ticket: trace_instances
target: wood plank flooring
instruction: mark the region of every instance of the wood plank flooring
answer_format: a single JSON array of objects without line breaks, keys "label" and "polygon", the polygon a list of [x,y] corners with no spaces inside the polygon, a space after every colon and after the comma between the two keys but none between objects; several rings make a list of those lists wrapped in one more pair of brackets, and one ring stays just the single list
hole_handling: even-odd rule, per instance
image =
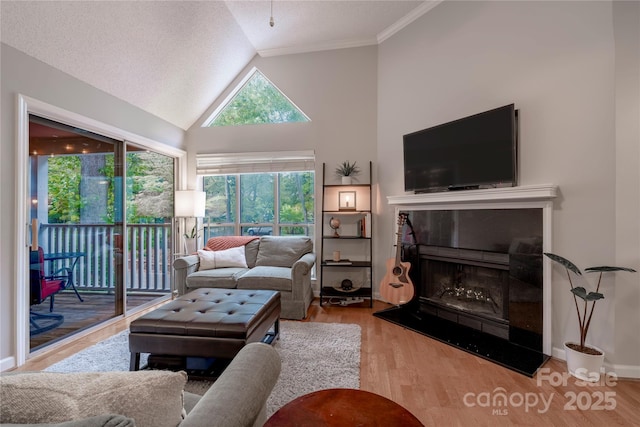
[{"label": "wood plank flooring", "polygon": [[[407,408],[426,426],[613,426],[640,426],[640,380],[621,380],[587,386],[571,377],[563,377],[565,362],[553,359],[543,367],[544,373],[530,378],[376,317],[371,314],[389,306],[375,301],[373,309],[366,307],[320,306],[315,300],[306,321],[336,323],[356,323],[362,327],[361,368],[361,389],[377,393],[393,400]],[[131,318],[94,333],[90,336],[48,354],[42,354],[26,363],[20,370],[38,370],[127,328]]]},{"label": "wood plank flooring", "polygon": [[[111,293],[90,293],[86,292],[80,293],[84,301],[80,302],[73,292],[65,291],[55,296],[53,313],[63,315],[64,321],[59,327],[30,337],[30,349],[37,350],[42,346],[55,342],[73,333],[90,327],[115,317],[115,295]],[[130,294],[126,297],[128,311],[144,305],[155,299],[164,297],[164,295],[147,293],[148,294]],[[30,306],[30,310],[34,313],[49,314],[49,300],[46,300],[43,304]]]}]

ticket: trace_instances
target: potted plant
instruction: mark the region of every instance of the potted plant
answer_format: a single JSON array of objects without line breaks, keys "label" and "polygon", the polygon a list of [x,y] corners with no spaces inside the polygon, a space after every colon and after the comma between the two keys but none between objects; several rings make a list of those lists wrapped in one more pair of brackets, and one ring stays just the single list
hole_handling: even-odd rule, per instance
[{"label": "potted plant", "polygon": [[578,276],[582,276],[581,270],[572,262],[561,256],[551,253],[543,253],[547,257],[563,266],[567,274],[578,318],[580,337],[580,343],[564,342],[567,365],[570,374],[582,380],[595,382],[599,380],[601,367],[604,361],[604,351],[592,345],[587,345],[586,340],[596,302],[605,297],[599,291],[603,273],[620,271],[635,272],[635,270],[627,267],[603,266],[585,268],[586,273],[597,272],[599,275],[595,291],[587,291],[583,286],[574,286],[571,272]]},{"label": "potted plant", "polygon": [[197,241],[199,237],[199,232],[202,231],[197,228],[197,222],[188,233],[183,234],[185,245],[185,250],[187,254],[191,254],[197,252]]},{"label": "potted plant", "polygon": [[352,164],[348,161],[344,161],[337,167],[335,171],[337,176],[341,177],[342,183],[344,185],[348,185],[352,184],[352,178],[356,176],[361,172],[355,161]]}]

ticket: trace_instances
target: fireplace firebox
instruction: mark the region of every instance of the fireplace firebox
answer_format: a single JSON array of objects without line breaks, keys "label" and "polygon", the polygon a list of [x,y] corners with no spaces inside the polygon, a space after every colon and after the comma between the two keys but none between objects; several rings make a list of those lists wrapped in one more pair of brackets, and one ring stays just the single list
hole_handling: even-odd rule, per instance
[{"label": "fireplace firebox", "polygon": [[[448,248],[426,247],[420,257],[420,271],[424,271],[424,278],[420,281],[422,310],[426,312],[497,336],[508,339],[508,309],[509,279],[508,264],[493,262],[480,262],[473,259],[453,258],[438,256],[442,251],[451,252]],[[468,256],[481,259],[487,254],[466,251]]]}]

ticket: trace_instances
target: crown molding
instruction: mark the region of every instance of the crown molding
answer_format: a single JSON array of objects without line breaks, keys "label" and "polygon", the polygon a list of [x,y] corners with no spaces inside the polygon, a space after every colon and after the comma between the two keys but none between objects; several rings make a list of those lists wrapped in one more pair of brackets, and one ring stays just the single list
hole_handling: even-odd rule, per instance
[{"label": "crown molding", "polygon": [[331,50],[368,46],[378,44],[377,39],[373,38],[357,40],[349,40],[335,41],[311,45],[290,46],[288,47],[268,49],[258,50],[257,53],[262,57],[269,57],[292,54],[306,53]]},{"label": "crown molding", "polygon": [[356,40],[344,40],[327,42],[313,45],[302,45],[279,48],[256,50],[261,57],[267,57],[323,51],[377,45],[381,43],[413,22],[445,0],[433,0],[431,1],[426,1],[403,17],[377,34],[375,38],[371,38]]},{"label": "crown molding", "polygon": [[382,31],[377,36],[377,44],[381,43],[395,34],[444,1],[445,0],[434,0],[430,1],[426,1],[406,15]]}]

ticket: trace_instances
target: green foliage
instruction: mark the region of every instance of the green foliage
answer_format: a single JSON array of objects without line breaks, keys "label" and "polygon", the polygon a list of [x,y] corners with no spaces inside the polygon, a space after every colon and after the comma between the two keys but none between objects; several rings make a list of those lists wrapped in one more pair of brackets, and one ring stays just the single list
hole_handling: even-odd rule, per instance
[{"label": "green foliage", "polygon": [[197,224],[192,227],[192,228],[189,233],[184,233],[183,236],[188,239],[191,238],[199,238],[199,233],[203,230],[197,228]]},{"label": "green foliage", "polygon": [[208,176],[204,178],[204,183],[203,188],[206,193],[206,208],[205,215],[211,222],[220,223],[231,223],[235,222],[236,214],[236,176],[230,175],[225,176]]},{"label": "green foliage", "polygon": [[335,171],[336,175],[341,176],[339,177],[346,176],[356,176],[361,172],[355,161],[352,164],[348,161],[344,161],[337,167]]},{"label": "green foliage", "polygon": [[[73,155],[48,158],[48,187],[49,201],[48,207],[50,223],[77,223],[81,221],[82,210],[93,204],[99,207],[99,218],[86,218],[92,222],[116,223],[116,196],[119,192],[120,180],[115,178],[114,154],[105,153],[103,165],[97,172],[109,183],[105,194],[90,193],[83,195],[80,186],[95,177],[83,170],[83,164],[90,164],[87,155]],[[132,223],[156,222],[158,218],[170,218],[173,213],[173,159],[160,154],[144,152],[132,152],[127,154],[127,175],[126,184],[127,222]],[[84,215],[94,216],[92,212]]]},{"label": "green foliage", "polygon": [[[238,222],[245,224],[271,224],[276,229],[275,218],[276,200],[280,203],[277,207],[278,211],[279,224],[312,224],[314,220],[314,172],[283,172],[277,173],[249,174],[218,176],[208,176],[204,178],[204,190],[207,194],[206,209],[206,215],[211,222],[221,224],[232,224]],[[237,222],[237,208],[236,204],[238,187],[238,180],[240,188],[240,216]],[[275,193],[275,179],[278,179],[278,198]],[[304,234],[305,227],[299,227],[298,234]],[[285,230],[280,228],[280,234],[294,230]]]},{"label": "green foliage", "polygon": [[[603,272],[614,272],[619,271],[636,272],[633,268],[608,266],[598,267],[590,267],[585,269],[586,272],[598,272],[599,276],[595,292],[588,292],[584,287],[574,286],[570,272],[572,272],[578,276],[582,276],[582,272],[574,263],[563,257],[552,253],[544,253],[544,255],[564,267],[567,274],[570,286],[570,290],[573,296],[579,324],[580,334],[580,349],[584,349],[586,338],[590,325],[596,301],[604,298],[603,294],[599,292]],[[583,300],[582,311],[578,303],[578,298]],[[588,305],[589,301],[591,304],[590,311]]]},{"label": "green foliage", "polygon": [[311,172],[297,172],[293,173],[279,173],[280,202],[279,215],[281,223],[313,223],[314,219],[314,174]]},{"label": "green foliage", "polygon": [[240,183],[241,192],[240,193],[240,221],[244,223],[263,223],[273,221],[275,213],[274,208],[275,201],[274,184],[274,174],[246,174],[241,176]]},{"label": "green foliage", "polygon": [[[159,218],[168,218],[173,216],[173,159],[169,157],[155,153],[147,152],[132,152],[126,154],[127,170],[126,189],[127,219],[128,223],[143,223],[154,222]],[[108,207],[105,218],[108,223],[115,223],[116,195],[119,191],[114,187],[120,184],[114,178],[114,155],[108,155],[106,165],[101,172],[110,179],[110,183],[108,195]]]},{"label": "green foliage", "polygon": [[77,223],[80,219],[80,211],[83,204],[80,195],[81,167],[79,156],[56,156],[48,159],[48,219],[49,223]]},{"label": "green foliage", "polygon": [[253,75],[214,119],[208,126],[221,126],[297,122],[307,122],[308,118],[294,105],[272,84],[257,70]]}]

